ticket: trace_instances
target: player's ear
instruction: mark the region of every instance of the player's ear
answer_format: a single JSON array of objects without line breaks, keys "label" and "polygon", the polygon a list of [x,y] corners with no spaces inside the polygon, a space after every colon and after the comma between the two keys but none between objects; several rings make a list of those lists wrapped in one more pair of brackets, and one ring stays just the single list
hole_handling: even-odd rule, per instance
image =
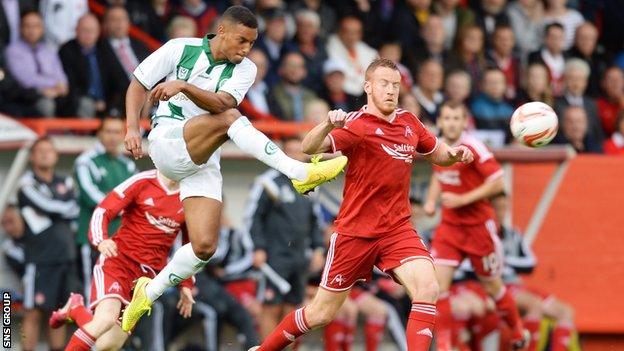
[{"label": "player's ear", "polygon": [[370,94],[371,92],[371,85],[370,80],[369,82],[368,80],[364,82],[364,91],[367,93],[365,94]]}]

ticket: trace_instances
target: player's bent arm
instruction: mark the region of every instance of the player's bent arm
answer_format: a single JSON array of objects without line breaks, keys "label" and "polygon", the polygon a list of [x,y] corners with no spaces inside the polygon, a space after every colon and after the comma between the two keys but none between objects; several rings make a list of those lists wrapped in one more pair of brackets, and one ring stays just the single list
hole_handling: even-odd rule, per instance
[{"label": "player's bent arm", "polygon": [[187,83],[183,85],[182,92],[185,95],[199,107],[213,114],[217,114],[222,113],[229,109],[237,107],[237,100],[229,93],[220,91],[215,93],[200,88],[192,84]]},{"label": "player's bent arm", "polygon": [[441,187],[439,181],[435,175],[436,174],[432,174],[429,185],[429,190],[428,188],[427,196],[424,203],[424,209],[427,215],[433,215],[435,212],[436,203],[440,196],[441,192]]},{"label": "player's bent arm", "polygon": [[499,194],[504,191],[504,180],[502,174],[500,176],[494,179],[485,181],[482,185],[468,192],[463,194],[465,205],[478,201],[482,199],[487,199]]},{"label": "player's bent arm", "polygon": [[335,128],[328,120],[326,120],[316,126],[306,134],[302,142],[302,151],[309,155],[328,152],[332,152],[332,145],[330,137],[328,136],[330,132]]},{"label": "player's bent arm", "polygon": [[[137,191],[141,187],[134,183],[124,191],[120,190],[125,182],[123,182],[110,192],[94,210],[89,225],[88,238],[91,244],[96,247],[104,240],[109,239],[108,234],[108,224],[122,212],[133,200]],[[130,177],[127,181],[133,180]]]},{"label": "player's bent arm", "polygon": [[126,121],[128,129],[139,131],[139,120],[141,115],[141,111],[146,101],[148,92],[147,88],[140,83],[136,77],[133,77],[127,90],[126,97]]}]

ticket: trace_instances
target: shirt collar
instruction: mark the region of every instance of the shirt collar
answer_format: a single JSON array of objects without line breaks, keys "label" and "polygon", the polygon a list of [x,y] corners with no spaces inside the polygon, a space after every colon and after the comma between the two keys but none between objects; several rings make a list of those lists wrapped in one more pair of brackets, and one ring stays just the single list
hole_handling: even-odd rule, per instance
[{"label": "shirt collar", "polygon": [[130,46],[130,41],[128,37],[123,37],[125,38],[110,38],[110,41],[112,45],[116,48],[122,43],[126,45],[126,46]]},{"label": "shirt collar", "polygon": [[214,38],[217,35],[213,33],[209,34],[208,34],[203,38],[202,43],[202,47],[205,53],[208,58],[210,66],[215,65],[227,63],[227,60],[223,60],[215,61],[211,51],[210,45],[210,40]]}]

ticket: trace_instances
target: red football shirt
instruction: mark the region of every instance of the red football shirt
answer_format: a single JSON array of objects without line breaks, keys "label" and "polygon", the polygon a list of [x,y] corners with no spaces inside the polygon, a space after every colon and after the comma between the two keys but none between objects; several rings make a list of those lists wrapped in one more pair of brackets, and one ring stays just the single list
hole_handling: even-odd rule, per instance
[{"label": "red football shirt", "polygon": [[117,244],[118,254],[126,257],[139,264],[148,266],[158,272],[166,265],[169,253],[177,236],[182,232],[184,221],[183,207],[179,198],[179,191],[168,191],[158,178],[156,170],[150,170],[135,175],[120,184],[112,191],[106,197],[95,209],[90,222],[89,239],[92,245],[96,246],[103,240],[108,238],[108,225],[110,221],[123,211],[121,225],[112,240]]},{"label": "red football shirt", "polygon": [[[442,192],[450,192],[460,194],[468,192],[480,186],[485,182],[493,180],[503,176],[503,171],[500,165],[495,159],[489,149],[479,140],[474,137],[464,133],[456,144],[463,145],[469,148],[472,152],[474,156],[474,161],[469,164],[457,163],[449,167],[433,166],[433,170],[436,177],[440,183]],[[495,214],[489,200],[482,199],[465,206],[453,209],[446,208],[442,207],[442,221],[455,225],[471,225],[483,223],[489,219],[493,219]]]},{"label": "red football shirt", "polygon": [[410,184],[413,158],[419,154],[425,155],[435,151],[438,141],[413,114],[397,108],[394,120],[388,121],[367,113],[365,105],[360,111],[349,112],[345,127],[333,130],[329,135],[334,152],[340,151],[349,158],[343,195],[343,201],[335,224],[337,233],[352,236],[374,238],[382,235],[411,230],[411,207],[409,201]]}]

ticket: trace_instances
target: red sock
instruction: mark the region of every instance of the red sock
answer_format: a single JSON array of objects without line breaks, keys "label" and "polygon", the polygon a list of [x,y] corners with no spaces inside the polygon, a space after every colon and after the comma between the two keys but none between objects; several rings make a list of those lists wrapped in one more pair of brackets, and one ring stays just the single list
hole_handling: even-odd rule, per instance
[{"label": "red sock", "polygon": [[386,322],[384,317],[372,317],[367,319],[364,328],[365,337],[366,351],[373,351],[377,350],[377,347],[383,336],[385,329],[385,322]]},{"label": "red sock", "polygon": [[91,312],[85,307],[85,306],[79,305],[69,310],[69,317],[80,327],[81,327],[92,320],[93,316]]},{"label": "red sock", "polygon": [[524,320],[524,327],[529,331],[531,338],[528,346],[527,351],[536,351],[540,336],[540,319],[534,318],[528,318]]},{"label": "red sock", "polygon": [[493,297],[496,303],[496,307],[503,320],[506,322],[515,333],[520,332],[523,328],[523,324],[521,319],[514,299],[510,292],[504,286],[499,294],[500,295]]},{"label": "red sock", "polygon": [[444,351],[451,350],[452,346],[452,331],[454,323],[450,302],[450,294],[447,292],[441,294],[436,304],[437,312],[435,328],[437,343],[437,349],[440,351]]},{"label": "red sock", "polygon": [[573,329],[574,329],[572,325],[566,324],[557,324],[554,329],[552,335],[552,344],[551,351],[567,351]]},{"label": "red sock", "polygon": [[342,350],[345,351],[349,351],[352,344],[353,344],[354,340],[354,336],[356,328],[356,325],[352,322],[345,322],[344,329],[344,337],[342,345]]},{"label": "red sock", "polygon": [[64,351],[90,351],[92,347],[94,347],[96,339],[83,329],[79,327],[79,329],[75,331]]},{"label": "red sock", "polygon": [[436,313],[436,305],[424,302],[413,302],[406,330],[408,351],[428,351],[432,340],[435,323]]},{"label": "red sock", "polygon": [[345,325],[344,321],[338,319],[329,323],[324,329],[324,342],[326,351],[338,351],[342,350],[342,344],[344,340],[345,335],[344,333],[345,329]]},{"label": "red sock", "polygon": [[263,342],[260,346],[259,351],[266,351],[281,350],[290,344],[295,341],[295,339],[309,331],[309,328],[305,320],[304,306],[288,314]]}]

